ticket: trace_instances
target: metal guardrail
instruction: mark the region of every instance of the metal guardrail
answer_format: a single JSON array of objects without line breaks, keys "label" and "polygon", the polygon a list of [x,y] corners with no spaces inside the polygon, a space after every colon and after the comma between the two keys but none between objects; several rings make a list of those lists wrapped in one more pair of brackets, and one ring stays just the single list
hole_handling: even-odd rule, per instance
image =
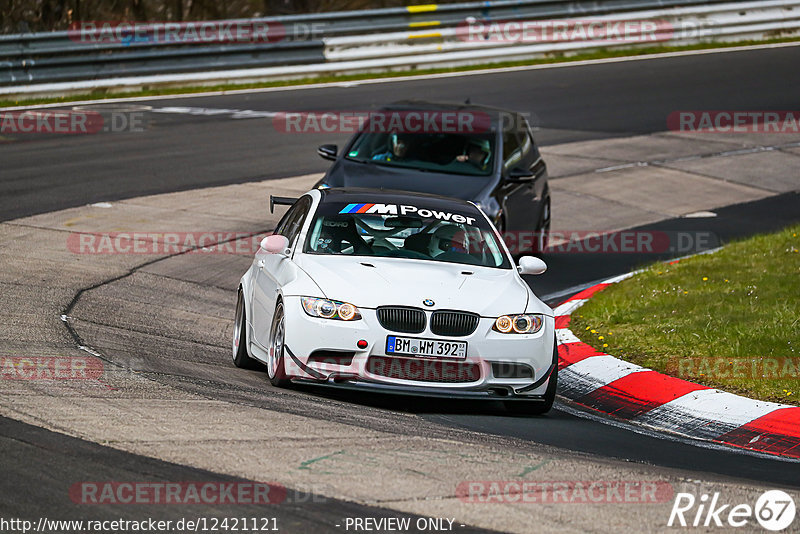
[{"label": "metal guardrail", "polygon": [[681,33],[665,36],[657,44],[679,44],[713,40],[760,39],[771,36],[797,35],[800,28],[800,0],[725,1],[691,0],[499,0],[493,1],[301,15],[215,22],[219,24],[265,25],[283,30],[278,41],[218,43],[161,40],[155,36],[159,26],[137,27],[137,40],[113,42],[92,40],[93,33],[85,31],[82,38],[71,32],[0,35],[0,94],[62,94],[66,92],[83,92],[99,87],[123,88],[159,84],[208,84],[332,73],[401,69],[419,65],[457,65],[503,61],[610,46],[632,46],[628,43],[559,40],[540,43],[463,40],[457,29],[469,18],[479,22],[566,19],[666,19],[675,27],[688,25],[706,30],[702,35]]},{"label": "metal guardrail", "polygon": [[[591,22],[651,21],[658,30],[652,33],[653,40],[645,39],[646,35],[634,32],[626,34],[632,40],[613,42],[556,38],[543,42],[465,39],[465,28],[443,28],[438,31],[423,33],[396,32],[373,35],[334,37],[325,39],[325,56],[327,61],[349,61],[412,55],[441,54],[472,51],[476,55],[491,49],[491,55],[499,60],[506,60],[538,54],[575,51],[602,46],[606,48],[629,47],[637,37],[641,38],[640,44],[651,46],[661,44],[690,44],[705,41],[757,40],[772,36],[800,35],[800,4],[797,0],[745,1],[743,2],[618,13],[592,17]],[[421,62],[428,62],[424,57]]]},{"label": "metal guardrail", "polygon": [[[443,4],[430,4],[405,7],[293,15],[248,19],[233,19],[227,22],[277,23],[286,26],[313,24],[321,37],[397,31],[420,26],[446,26],[458,24],[470,15],[485,20],[512,20],[522,18],[560,18],[582,15],[598,15],[624,11],[722,3],[731,0],[496,0],[490,1]],[[14,52],[51,52],[63,49],[70,39],[68,31],[0,35],[0,58]]]},{"label": "metal guardrail", "polygon": [[324,43],[320,40],[263,44],[233,44],[206,46],[162,46],[124,45],[101,51],[96,50],[67,53],[40,54],[7,61],[0,58],[0,66],[7,67],[0,74],[0,85],[23,84],[159,74],[221,70],[233,67],[242,68],[282,65],[298,65],[324,62]]},{"label": "metal guardrail", "polygon": [[[621,11],[659,7],[693,5],[706,3],[699,0],[499,0],[492,2],[479,2],[340,12],[226,21],[235,24],[263,24],[284,29],[285,36],[282,43],[225,44],[214,46],[181,42],[158,41],[151,32],[145,31],[141,42],[76,42],[79,36],[91,38],[93,34],[67,31],[0,36],[0,85],[37,83],[109,77],[240,68],[304,64],[324,61],[322,38],[351,35],[366,35],[412,29],[450,27],[462,22],[470,15],[482,20],[555,18],[604,14]],[[103,37],[99,30],[93,37]]]}]

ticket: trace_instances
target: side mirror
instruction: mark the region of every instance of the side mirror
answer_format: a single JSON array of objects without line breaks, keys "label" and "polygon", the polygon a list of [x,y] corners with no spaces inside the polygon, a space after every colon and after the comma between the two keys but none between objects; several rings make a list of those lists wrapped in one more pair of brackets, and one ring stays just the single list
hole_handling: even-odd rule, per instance
[{"label": "side mirror", "polygon": [[534,177],[534,174],[531,170],[518,167],[513,167],[508,173],[507,178],[509,181],[516,182],[528,181]]},{"label": "side mirror", "polygon": [[521,275],[536,275],[543,274],[547,269],[546,263],[542,260],[533,256],[524,256],[519,259],[519,264],[517,268]]},{"label": "side mirror", "polygon": [[333,144],[326,144],[318,147],[317,151],[318,155],[324,159],[329,160],[336,160],[338,151],[337,145]]},{"label": "side mirror", "polygon": [[263,238],[260,244],[261,249],[271,254],[285,254],[289,246],[289,239],[282,235],[274,234]]}]

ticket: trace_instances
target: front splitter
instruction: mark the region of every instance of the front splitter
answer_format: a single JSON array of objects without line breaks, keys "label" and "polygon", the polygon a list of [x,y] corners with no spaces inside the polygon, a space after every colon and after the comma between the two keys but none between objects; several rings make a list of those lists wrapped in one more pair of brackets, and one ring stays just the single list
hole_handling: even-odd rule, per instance
[{"label": "front splitter", "polygon": [[472,400],[526,402],[545,402],[545,398],[538,396],[516,396],[510,393],[506,395],[490,390],[477,390],[473,391],[463,390],[445,390],[440,388],[417,386],[397,386],[372,382],[348,380],[335,382],[329,381],[321,381],[299,378],[293,378],[291,383],[313,386],[330,389],[418,397],[436,398],[456,400]]}]

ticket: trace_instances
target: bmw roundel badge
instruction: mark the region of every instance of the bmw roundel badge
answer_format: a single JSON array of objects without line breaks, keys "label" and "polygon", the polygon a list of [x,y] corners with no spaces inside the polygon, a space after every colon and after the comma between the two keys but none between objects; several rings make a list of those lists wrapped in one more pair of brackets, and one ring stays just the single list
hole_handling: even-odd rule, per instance
[{"label": "bmw roundel badge", "polygon": [[425,306],[431,307],[435,305],[435,303],[433,300],[429,299],[426,299],[422,301]]}]

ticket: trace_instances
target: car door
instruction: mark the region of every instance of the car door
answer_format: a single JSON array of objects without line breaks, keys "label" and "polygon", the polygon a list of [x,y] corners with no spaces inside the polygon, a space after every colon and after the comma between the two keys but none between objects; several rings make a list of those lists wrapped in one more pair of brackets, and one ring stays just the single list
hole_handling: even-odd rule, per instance
[{"label": "car door", "polygon": [[501,172],[502,191],[504,196],[503,202],[506,230],[517,231],[531,227],[527,219],[531,216],[530,210],[531,190],[530,184],[526,181],[519,181],[509,177],[509,171],[522,166],[522,148],[519,137],[514,128],[510,127],[503,132],[503,158]]},{"label": "car door", "polygon": [[[253,330],[255,339],[263,348],[268,348],[272,318],[277,304],[278,290],[294,276],[295,269],[291,255],[277,254],[272,254],[259,250],[256,255],[257,270],[255,278],[253,304]],[[311,197],[305,196],[299,199],[287,212],[277,226],[274,233],[288,238],[290,250],[301,245],[297,242],[304,222],[310,210],[312,202]]]},{"label": "car door", "polygon": [[[502,170],[506,196],[505,207],[507,229],[517,231],[536,229],[541,217],[541,206],[540,199],[546,168],[527,125],[520,119],[517,128],[510,129],[504,132],[503,139],[503,165]],[[533,176],[513,178],[508,175],[514,169],[519,169],[530,172]]]},{"label": "car door", "polygon": [[[522,159],[524,167],[533,173],[532,184],[537,204],[537,214],[541,215],[541,202],[547,190],[547,169],[544,161],[535,142],[532,132],[528,124],[525,122],[520,134],[525,139],[522,143]],[[541,217],[536,218],[537,224]]]}]

